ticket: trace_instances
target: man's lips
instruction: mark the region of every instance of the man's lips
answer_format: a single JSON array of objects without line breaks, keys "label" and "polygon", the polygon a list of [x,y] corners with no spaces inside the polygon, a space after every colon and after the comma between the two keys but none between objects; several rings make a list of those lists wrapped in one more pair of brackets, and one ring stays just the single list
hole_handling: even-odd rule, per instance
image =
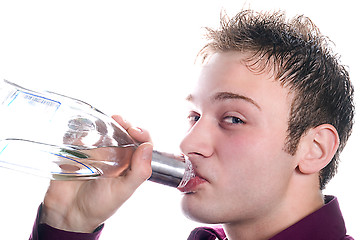
[{"label": "man's lips", "polygon": [[178,191],[179,190],[184,193],[187,193],[196,192],[197,187],[201,184],[207,181],[203,178],[197,175],[196,175],[190,179],[185,185],[185,186],[178,187]]}]

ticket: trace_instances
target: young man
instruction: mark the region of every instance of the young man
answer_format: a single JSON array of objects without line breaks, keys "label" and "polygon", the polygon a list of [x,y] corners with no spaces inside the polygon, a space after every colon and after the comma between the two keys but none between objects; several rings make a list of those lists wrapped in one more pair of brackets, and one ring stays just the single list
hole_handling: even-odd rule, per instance
[{"label": "young man", "polygon": [[[220,30],[209,30],[209,43],[199,52],[204,61],[197,87],[186,99],[193,105],[189,115],[190,128],[181,145],[182,152],[188,156],[196,171],[195,184],[186,188],[182,203],[183,210],[190,219],[211,224],[222,224],[223,228],[197,228],[190,234],[189,239],[350,239],[347,234],[336,197],[322,195],[322,190],[335,174],[341,152],[351,132],[353,121],[353,89],[347,72],[330,49],[326,40],[308,18],[302,17],[287,20],[282,13],[257,13],[250,11],[244,11],[228,21],[224,16]],[[131,167],[126,175],[113,179],[102,179],[83,182],[52,182],[46,195],[35,224],[32,239],[98,239],[103,222],[112,215],[151,174],[150,162],[152,146],[148,132],[133,127],[116,115],[115,118],[136,139],[143,143],[134,154]]]}]

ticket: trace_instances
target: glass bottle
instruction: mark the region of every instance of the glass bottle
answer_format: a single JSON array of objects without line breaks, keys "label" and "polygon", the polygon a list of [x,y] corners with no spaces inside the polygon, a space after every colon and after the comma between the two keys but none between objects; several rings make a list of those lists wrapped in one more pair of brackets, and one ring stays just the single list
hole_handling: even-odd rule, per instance
[{"label": "glass bottle", "polygon": [[[85,102],[52,92],[38,92],[27,89],[5,80],[0,85],[0,167],[7,168],[46,177],[55,180],[83,180],[101,177],[115,177],[124,173],[129,167],[131,163],[131,156],[138,145],[116,121]],[[193,175],[191,163],[184,158],[156,151],[153,151],[152,167],[153,173],[149,180],[173,187],[180,187],[185,185]]]}]

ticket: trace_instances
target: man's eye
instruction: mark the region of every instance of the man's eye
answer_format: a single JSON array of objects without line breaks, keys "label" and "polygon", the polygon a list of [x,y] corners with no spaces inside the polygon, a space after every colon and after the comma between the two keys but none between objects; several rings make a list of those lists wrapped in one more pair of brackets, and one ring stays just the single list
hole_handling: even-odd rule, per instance
[{"label": "man's eye", "polygon": [[239,118],[237,117],[232,116],[228,116],[224,118],[223,121],[228,124],[244,124],[245,122]]},{"label": "man's eye", "polygon": [[200,116],[196,114],[190,114],[187,118],[189,122],[197,122],[200,118]]}]

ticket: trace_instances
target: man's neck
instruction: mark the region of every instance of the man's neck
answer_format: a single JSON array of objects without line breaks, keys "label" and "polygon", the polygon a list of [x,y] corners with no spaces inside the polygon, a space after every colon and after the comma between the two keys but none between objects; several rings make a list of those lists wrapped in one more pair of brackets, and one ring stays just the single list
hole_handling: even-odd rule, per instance
[{"label": "man's neck", "polygon": [[268,239],[289,227],[319,209],[324,205],[324,198],[321,191],[317,188],[309,189],[309,186],[297,186],[293,191],[289,190],[289,192],[283,200],[276,205],[272,210],[260,217],[246,220],[234,223],[228,223],[224,224],[224,229],[229,240],[234,240],[238,239],[247,240],[251,240]]}]

